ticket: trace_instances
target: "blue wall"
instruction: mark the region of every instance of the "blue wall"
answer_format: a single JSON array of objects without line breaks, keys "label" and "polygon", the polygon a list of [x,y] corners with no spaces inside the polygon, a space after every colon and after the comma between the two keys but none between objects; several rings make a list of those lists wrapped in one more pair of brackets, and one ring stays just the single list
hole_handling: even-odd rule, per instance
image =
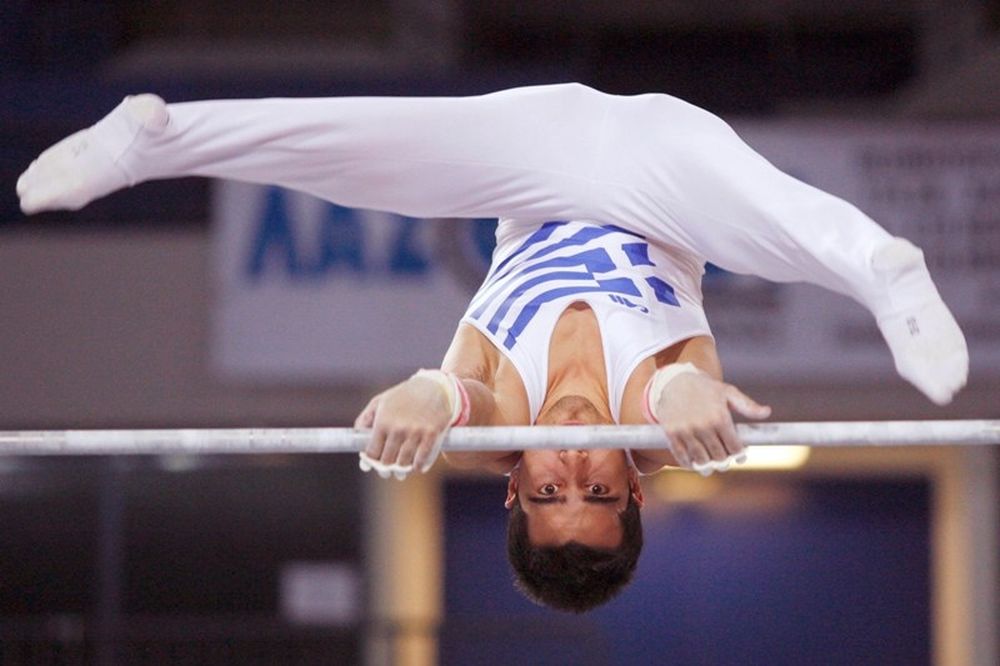
[{"label": "blue wall", "polygon": [[504,552],[505,511],[502,507],[504,483],[489,481],[451,481],[446,487],[446,627],[441,639],[443,664],[575,663],[580,664],[780,664],[913,665],[929,663],[929,487],[924,481],[807,481],[767,475],[728,478],[722,492],[706,502],[671,506],[653,501],[644,509],[645,547],[635,581],[620,597],[592,613],[575,617],[535,607],[513,590]]}]

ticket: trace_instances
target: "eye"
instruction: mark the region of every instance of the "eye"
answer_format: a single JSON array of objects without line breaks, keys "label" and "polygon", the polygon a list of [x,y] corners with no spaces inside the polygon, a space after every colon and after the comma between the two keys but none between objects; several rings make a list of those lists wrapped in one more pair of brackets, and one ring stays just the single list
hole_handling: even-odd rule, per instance
[{"label": "eye", "polygon": [[609,490],[606,485],[600,484],[592,484],[588,487],[588,491],[593,495],[604,495],[608,494]]},{"label": "eye", "polygon": [[558,490],[556,485],[551,483],[543,485],[539,490],[539,494],[545,496],[554,495]]}]

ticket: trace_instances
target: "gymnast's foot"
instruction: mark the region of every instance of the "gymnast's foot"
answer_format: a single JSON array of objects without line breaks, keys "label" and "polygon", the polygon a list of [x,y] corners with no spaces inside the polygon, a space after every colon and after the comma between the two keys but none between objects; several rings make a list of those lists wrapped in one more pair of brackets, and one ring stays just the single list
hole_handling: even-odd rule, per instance
[{"label": "gymnast's foot", "polygon": [[166,105],[162,99],[152,94],[125,97],[121,104],[97,123],[62,140],[43,152],[17,180],[17,190],[22,211],[27,214],[59,209],[76,210],[96,199],[117,190],[133,185],[136,181],[134,175],[127,172],[120,161],[142,132],[159,133],[170,122]]},{"label": "gymnast's foot", "polygon": [[968,373],[969,358],[965,339],[956,321],[940,296],[926,268],[922,251],[905,239],[897,238],[877,251],[873,259],[873,268],[885,277],[890,305],[886,313],[877,315],[878,325],[893,354],[896,368],[900,375],[912,383],[936,404],[943,405],[951,401],[955,393],[965,385]]}]

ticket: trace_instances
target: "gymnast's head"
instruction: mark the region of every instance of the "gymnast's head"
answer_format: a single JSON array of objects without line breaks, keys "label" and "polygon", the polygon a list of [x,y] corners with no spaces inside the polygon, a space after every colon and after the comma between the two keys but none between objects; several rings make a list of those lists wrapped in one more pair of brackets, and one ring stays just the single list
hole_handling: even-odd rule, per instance
[{"label": "gymnast's head", "polygon": [[640,511],[643,500],[637,472],[628,462],[622,450],[593,450],[589,451],[525,451],[517,468],[511,473],[505,506],[510,510],[507,535],[508,556],[514,573],[516,586],[532,601],[555,609],[580,613],[604,603],[616,595],[632,577],[643,543]]}]

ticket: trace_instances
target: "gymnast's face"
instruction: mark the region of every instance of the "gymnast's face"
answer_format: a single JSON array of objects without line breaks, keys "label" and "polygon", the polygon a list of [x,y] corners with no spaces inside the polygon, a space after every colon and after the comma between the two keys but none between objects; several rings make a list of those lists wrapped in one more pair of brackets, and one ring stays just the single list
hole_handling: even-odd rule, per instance
[{"label": "gymnast's face", "polygon": [[620,450],[602,449],[587,451],[524,451],[518,468],[511,473],[505,506],[509,509],[516,500],[528,517],[528,537],[533,546],[557,546],[573,541],[595,548],[614,548],[621,544],[622,531],[619,515],[627,506],[629,493],[642,507],[642,496],[637,473],[628,466],[624,452]]}]

